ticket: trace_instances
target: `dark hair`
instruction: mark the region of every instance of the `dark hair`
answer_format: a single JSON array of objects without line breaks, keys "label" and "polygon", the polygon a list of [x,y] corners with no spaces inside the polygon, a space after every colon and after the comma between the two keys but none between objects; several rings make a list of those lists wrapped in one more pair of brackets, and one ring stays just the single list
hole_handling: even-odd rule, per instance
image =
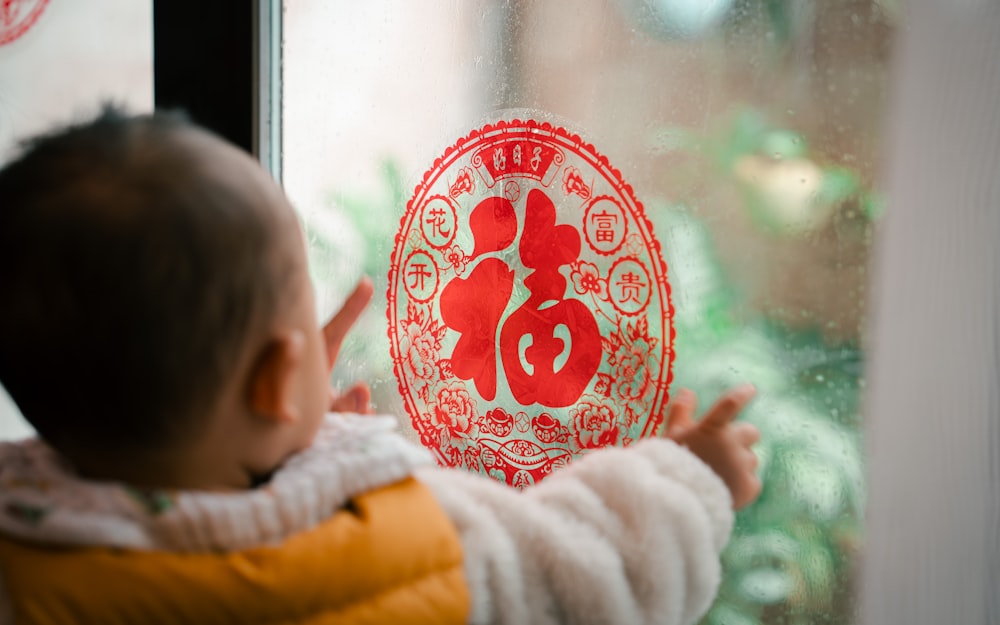
[{"label": "dark hair", "polygon": [[244,185],[213,173],[186,137],[201,136],[221,141],[175,113],[130,117],[107,107],[97,119],[26,142],[22,155],[0,171],[0,381],[40,436],[65,453],[127,453],[166,448],[195,433],[199,419],[212,406],[243,354],[248,333],[274,313],[282,271],[275,231],[279,211],[263,206]]}]

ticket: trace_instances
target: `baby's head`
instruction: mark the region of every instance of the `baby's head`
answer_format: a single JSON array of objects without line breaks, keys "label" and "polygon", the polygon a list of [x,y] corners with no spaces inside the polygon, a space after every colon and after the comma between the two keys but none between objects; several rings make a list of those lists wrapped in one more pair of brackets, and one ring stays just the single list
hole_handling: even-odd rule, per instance
[{"label": "baby's head", "polygon": [[264,475],[311,441],[328,402],[326,354],[316,319],[303,242],[296,216],[281,190],[251,157],[177,115],[127,117],[108,109],[96,120],[34,140],[0,175],[0,380],[39,435],[73,462],[84,474],[152,486],[207,488],[241,487]]}]

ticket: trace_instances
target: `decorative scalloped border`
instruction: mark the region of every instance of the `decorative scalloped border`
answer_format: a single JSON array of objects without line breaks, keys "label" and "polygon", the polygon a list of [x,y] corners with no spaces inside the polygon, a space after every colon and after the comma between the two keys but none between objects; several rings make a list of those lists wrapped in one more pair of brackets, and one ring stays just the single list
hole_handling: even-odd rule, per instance
[{"label": "decorative scalloped border", "polygon": [[441,173],[444,163],[457,154],[467,149],[468,144],[478,143],[483,135],[502,132],[508,130],[523,130],[546,133],[559,137],[578,146],[595,158],[598,165],[605,168],[616,185],[634,203],[637,220],[641,219],[654,248],[654,258],[659,261],[661,279],[657,280],[657,288],[663,290],[669,321],[666,325],[669,335],[664,342],[667,375],[656,392],[662,392],[662,399],[656,414],[651,414],[641,434],[644,438],[655,434],[664,419],[664,411],[669,401],[669,389],[674,377],[673,367],[676,330],[672,321],[675,315],[671,286],[667,277],[667,266],[663,256],[661,243],[655,236],[652,223],[646,214],[645,207],[636,197],[633,187],[625,181],[620,171],[610,163],[606,156],[577,134],[549,122],[526,119],[515,118],[486,124],[460,138],[431,164],[414,190],[399,221],[399,228],[395,236],[388,277],[387,296],[388,337],[394,373],[397,380],[397,388],[412,421],[415,411],[407,391],[402,368],[402,358],[393,342],[393,329],[398,323],[397,314],[397,301],[393,287],[392,274],[400,268],[396,258],[398,250],[404,249],[400,240],[412,212],[416,210],[415,203],[429,192],[434,179]]}]

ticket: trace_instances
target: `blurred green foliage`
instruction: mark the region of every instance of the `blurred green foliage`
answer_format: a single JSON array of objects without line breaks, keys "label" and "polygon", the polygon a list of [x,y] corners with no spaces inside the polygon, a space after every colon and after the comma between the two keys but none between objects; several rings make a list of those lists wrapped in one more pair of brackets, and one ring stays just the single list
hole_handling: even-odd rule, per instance
[{"label": "blurred green foliage", "polygon": [[[723,556],[724,576],[717,600],[703,622],[709,625],[853,623],[855,570],[861,550],[866,487],[860,403],[864,387],[864,352],[854,339],[833,343],[816,327],[789,327],[775,319],[727,276],[707,224],[690,207],[653,202],[646,205],[658,235],[669,239],[664,246],[674,295],[676,336],[674,388],[689,387],[707,402],[732,386],[749,380],[758,387],[758,396],[741,417],[759,427],[762,439],[757,446],[763,490],[760,499],[737,515],[736,530]],[[731,185],[755,229],[744,233],[777,244],[832,228],[837,238],[867,236],[883,208],[878,195],[863,186],[861,175],[814,150],[802,134],[769,123],[766,114],[746,107],[703,129],[668,128],[652,140],[658,150],[679,153],[688,166],[680,176],[696,176],[710,186]],[[850,230],[835,227],[838,211],[855,210],[861,217],[861,227]],[[806,194],[797,186],[811,184]],[[816,262],[807,255],[800,262]]]},{"label": "blurred green foliage", "polygon": [[[775,124],[759,109],[738,106],[734,111],[707,129],[672,127],[661,129],[652,136],[649,143],[653,151],[661,153],[677,152],[696,157],[688,160],[693,167],[674,172],[679,177],[705,177],[706,166],[712,173],[738,185],[746,208],[756,222],[765,230],[780,231],[787,225],[781,221],[790,217],[773,204],[773,193],[793,191],[788,183],[769,194],[768,186],[781,185],[782,164],[792,163],[805,165],[809,174],[814,167],[817,178],[814,188],[800,209],[817,212],[848,203],[858,207],[860,214],[869,221],[877,221],[885,208],[881,196],[866,187],[859,173],[812,149],[807,138],[801,133]],[[764,166],[748,174],[740,167],[756,157]],[[793,178],[792,184],[808,182],[801,178]],[[801,167],[792,171],[799,173],[803,171]]]},{"label": "blurred green foliage", "polygon": [[741,417],[761,430],[759,473],[764,487],[759,500],[738,514],[733,538],[723,555],[724,577],[717,601],[703,622],[713,625],[777,623],[847,623],[851,621],[853,572],[860,545],[865,494],[865,473],[858,411],[862,377],[863,355],[856,345],[827,345],[817,331],[794,332],[762,317],[746,319],[739,289],[727,282],[704,225],[686,211],[660,206],[650,211],[657,232],[668,233],[670,244],[665,246],[674,294],[676,335],[674,388],[692,388],[705,403],[739,383],[750,381],[758,387],[758,396]]}]

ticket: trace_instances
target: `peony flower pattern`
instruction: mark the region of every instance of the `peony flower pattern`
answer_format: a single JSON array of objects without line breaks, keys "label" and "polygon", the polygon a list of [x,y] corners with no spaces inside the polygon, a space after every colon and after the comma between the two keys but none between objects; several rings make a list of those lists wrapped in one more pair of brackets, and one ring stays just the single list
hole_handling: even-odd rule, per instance
[{"label": "peony flower pattern", "polygon": [[408,324],[405,329],[405,333],[401,339],[401,347],[406,364],[412,372],[414,378],[421,380],[429,380],[435,375],[435,363],[439,355],[432,335],[424,331],[417,324]]},{"label": "peony flower pattern", "polygon": [[607,363],[610,367],[610,373],[598,373],[599,382],[594,390],[607,397],[613,396],[617,403],[623,407],[627,417],[626,422],[630,425],[646,407],[651,392],[657,384],[653,373],[659,371],[659,360],[654,352],[660,340],[649,336],[648,323],[644,317],[632,322],[627,322],[603,340],[603,347],[607,355]]},{"label": "peony flower pattern", "polygon": [[621,428],[616,414],[617,410],[613,404],[605,398],[601,398],[590,395],[584,395],[575,406],[569,410],[570,418],[571,443],[575,445],[578,450],[588,450],[616,444],[621,434]]},{"label": "peony flower pattern", "polygon": [[609,357],[609,362],[614,362],[611,376],[616,395],[626,402],[630,402],[643,399],[654,383],[651,373],[656,364],[655,357],[651,352],[648,342],[642,337],[633,342],[620,345],[616,351]]},{"label": "peony flower pattern", "polygon": [[476,433],[478,416],[475,403],[463,384],[459,382],[448,382],[436,390],[433,417],[435,425],[442,429],[451,438],[472,438]]},{"label": "peony flower pattern", "polygon": [[447,329],[430,315],[411,303],[408,307],[408,316],[400,323],[401,329],[399,347],[399,357],[405,366],[411,372],[413,380],[424,385],[428,384],[435,379],[436,367],[440,359],[441,342]]}]

